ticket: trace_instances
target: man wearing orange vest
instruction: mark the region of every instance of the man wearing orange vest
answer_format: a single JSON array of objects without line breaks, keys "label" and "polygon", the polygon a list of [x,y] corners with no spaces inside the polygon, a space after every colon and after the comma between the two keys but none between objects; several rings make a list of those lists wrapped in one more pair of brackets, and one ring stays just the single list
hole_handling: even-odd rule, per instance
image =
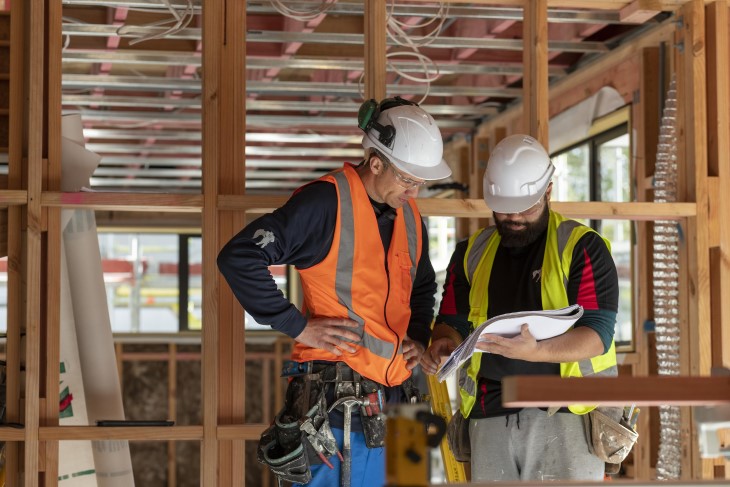
[{"label": "man wearing orange vest", "polygon": [[557,309],[574,304],[582,305],[584,312],[573,328],[562,335],[537,342],[526,324],[522,326],[521,334],[511,338],[495,336],[476,345],[483,353],[475,353],[460,371],[459,384],[461,399],[460,412],[467,420],[471,454],[472,480],[484,481],[604,480],[604,462],[589,452],[583,416],[596,406],[573,405],[558,410],[538,408],[506,408],[502,405],[501,380],[504,376],[526,374],[577,377],[588,375],[614,376],[617,371],[613,338],[618,306],[618,277],[607,242],[594,230],[550,210],[549,205],[554,167],[547,153],[537,140],[526,135],[512,135],[499,142],[490,156],[484,178],[484,199],[493,212],[495,226],[480,230],[457,246],[448,267],[443,296],[431,343],[421,362],[424,372],[435,374],[443,359],[476,327],[489,318],[510,312]]},{"label": "man wearing orange vest", "polygon": [[[429,259],[427,231],[413,199],[426,182],[446,178],[452,173],[442,158],[443,140],[434,119],[416,104],[397,97],[379,102],[370,99],[359,108],[358,125],[364,132],[365,159],[357,166],[349,164],[297,190],[283,207],[252,222],[224,246],[218,258],[219,268],[243,307],[258,323],[267,324],[295,339],[295,348],[283,374],[290,378],[285,405],[259,442],[259,461],[268,465],[280,480],[308,486],[379,486],[384,484],[384,402],[410,400],[416,396],[408,381],[429,341],[436,286],[434,271]],[[304,298],[301,312],[281,294],[268,270],[268,265],[294,264],[300,274]]]}]

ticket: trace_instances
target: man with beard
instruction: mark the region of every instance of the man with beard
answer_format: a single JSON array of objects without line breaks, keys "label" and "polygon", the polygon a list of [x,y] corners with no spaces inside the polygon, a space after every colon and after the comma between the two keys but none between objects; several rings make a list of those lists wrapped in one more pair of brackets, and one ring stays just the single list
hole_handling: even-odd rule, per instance
[{"label": "man with beard", "polygon": [[557,375],[571,377],[616,375],[616,358],[613,338],[618,306],[618,279],[607,241],[589,227],[550,210],[551,178],[555,169],[548,155],[538,141],[526,135],[513,135],[502,140],[491,154],[484,177],[484,199],[493,212],[495,225],[481,230],[457,245],[448,267],[441,304],[430,346],[420,361],[425,372],[434,374],[442,362],[469,333],[487,319],[509,312],[556,309],[575,304],[583,305],[584,313],[572,329],[562,335],[537,342],[525,323],[518,336],[507,338],[494,335],[476,346],[484,353],[475,353],[460,371],[461,414],[467,419],[471,450],[472,480],[479,481],[603,480],[605,463],[589,453],[582,416],[595,406],[574,405],[556,410],[539,408],[505,408],[502,404],[501,379],[511,375]]}]

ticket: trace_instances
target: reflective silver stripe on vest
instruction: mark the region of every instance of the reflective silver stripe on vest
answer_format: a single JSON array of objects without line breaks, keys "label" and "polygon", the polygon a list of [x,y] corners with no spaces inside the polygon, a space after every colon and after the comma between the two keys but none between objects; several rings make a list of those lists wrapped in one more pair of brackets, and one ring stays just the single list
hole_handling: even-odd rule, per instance
[{"label": "reflective silver stripe on vest", "polygon": [[[377,356],[387,359],[392,359],[394,348],[393,344],[374,337],[366,332],[364,319],[353,311],[352,295],[353,267],[355,240],[353,205],[349,183],[345,174],[341,171],[334,174],[338,186],[340,197],[339,205],[340,217],[340,238],[338,244],[338,257],[335,280],[335,290],[340,304],[346,307],[348,311],[348,317],[358,323],[358,333],[362,335],[361,344]],[[353,343],[357,342],[347,340]]]},{"label": "reflective silver stripe on vest", "polygon": [[411,277],[411,283],[415,283],[416,272],[418,263],[416,259],[417,257],[417,234],[416,219],[413,210],[409,204],[405,204],[403,208],[406,230],[407,234],[408,248],[411,261],[411,269],[410,273]]},{"label": "reflective silver stripe on vest", "polygon": [[592,376],[605,377],[614,377],[618,375],[617,366],[612,366],[599,372],[595,372],[592,363],[591,359],[586,359],[578,362],[582,377]]},{"label": "reflective silver stripe on vest", "polygon": [[[561,263],[560,270],[562,273],[562,267],[563,253],[565,248],[574,229],[582,224],[574,220],[566,220],[561,222],[556,231],[557,235],[556,234],[558,249],[558,255]],[[563,274],[563,281],[564,287],[567,291],[569,275]]]},{"label": "reflective silver stripe on vest", "polygon": [[476,396],[476,382],[469,376],[468,371],[469,365],[471,361],[469,360],[464,364],[458,372],[458,381],[459,389],[465,392],[470,396]]},{"label": "reflective silver stripe on vest", "polygon": [[478,235],[475,240],[467,257],[467,263],[468,275],[467,275],[470,285],[473,281],[473,277],[486,246],[487,242],[496,229],[497,228],[493,226],[487,228]]}]

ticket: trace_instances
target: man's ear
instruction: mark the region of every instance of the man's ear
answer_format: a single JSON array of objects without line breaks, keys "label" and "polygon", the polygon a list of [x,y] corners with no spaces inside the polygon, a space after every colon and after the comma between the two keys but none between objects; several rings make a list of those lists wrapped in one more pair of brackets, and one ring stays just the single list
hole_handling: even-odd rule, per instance
[{"label": "man's ear", "polygon": [[369,164],[371,171],[374,175],[380,175],[384,170],[384,164],[382,160],[375,154],[370,154]]},{"label": "man's ear", "polygon": [[547,189],[546,192],[547,201],[549,202],[551,198],[551,193],[553,185],[553,184],[552,180],[549,184]]}]

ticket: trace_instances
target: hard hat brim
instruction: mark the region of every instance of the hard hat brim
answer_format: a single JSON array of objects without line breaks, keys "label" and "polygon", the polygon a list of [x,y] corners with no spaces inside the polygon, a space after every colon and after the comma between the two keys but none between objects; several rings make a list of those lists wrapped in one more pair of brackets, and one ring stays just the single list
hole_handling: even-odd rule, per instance
[{"label": "hard hat brim", "polygon": [[529,195],[517,198],[513,197],[508,198],[492,195],[487,193],[483,196],[488,208],[497,213],[508,214],[513,214],[522,212],[530,208],[539,202],[543,197],[547,188],[547,184],[545,188],[540,194]]},{"label": "hard hat brim", "polygon": [[439,180],[451,176],[452,172],[444,159],[442,159],[437,165],[430,167],[418,166],[414,164],[406,163],[395,158],[391,157],[390,161],[400,170],[416,178],[426,180]]}]

